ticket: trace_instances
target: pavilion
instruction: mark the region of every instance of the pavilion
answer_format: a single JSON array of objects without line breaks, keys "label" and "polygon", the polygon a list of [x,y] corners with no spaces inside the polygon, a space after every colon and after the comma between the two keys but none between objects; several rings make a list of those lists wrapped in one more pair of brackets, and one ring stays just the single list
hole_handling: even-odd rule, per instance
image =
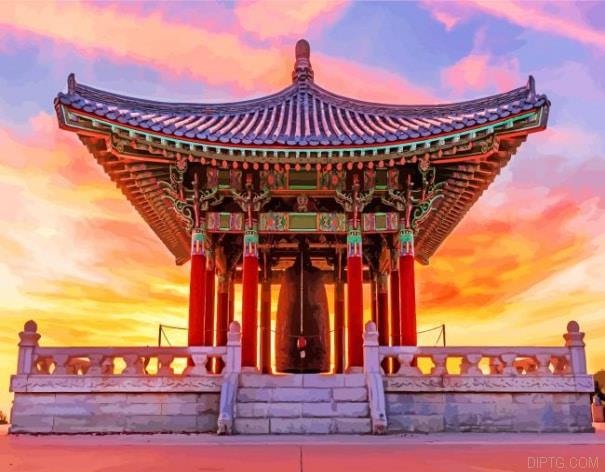
[{"label": "pavilion", "polygon": [[[188,346],[41,346],[37,323],[30,319],[19,334],[18,364],[10,384],[15,396],[11,413],[12,433],[142,433],[337,434],[463,432],[592,432],[590,400],[595,386],[587,372],[584,335],[576,321],[568,322],[562,346],[417,346],[414,270],[415,260],[425,265],[529,135],[546,128],[550,104],[546,96],[537,94],[532,76],[524,86],[505,93],[462,103],[431,105],[394,105],[365,102],[331,93],[316,84],[307,41],[297,42],[291,85],[272,95],[241,102],[196,104],[164,103],[118,95],[80,84],[70,74],[67,91],[54,100],[60,126],[78,137],[174,256],[178,265],[191,260]],[[234,318],[234,284],[242,284],[242,325]],[[271,285],[279,285],[275,338],[271,329]],[[327,289],[334,287],[333,307],[329,307]],[[371,320],[364,324],[364,308],[370,308]]]},{"label": "pavilion", "polygon": [[[277,353],[321,349],[333,350],[334,372],[359,369],[363,363],[363,307],[370,305],[382,345],[417,345],[414,260],[425,265],[530,134],[546,128],[550,103],[544,95],[537,94],[531,75],[526,85],[504,93],[461,103],[430,105],[400,105],[371,103],[338,95],[320,87],[315,81],[308,42],[301,40],[296,44],[292,84],[275,94],[233,103],[165,103],[123,96],[78,83],[71,73],[67,93],[60,93],[54,101],[60,128],[74,132],[176,259],[177,265],[191,261],[188,345],[225,345],[229,323],[233,319],[234,283],[242,283],[242,366],[269,372],[271,363],[270,307],[271,284],[279,284],[289,268],[297,267],[302,279],[319,270],[323,283],[334,284],[334,347],[326,340],[325,320],[310,327],[302,301],[307,293],[302,285],[293,294],[300,303],[300,323],[289,323],[286,333],[278,316]],[[371,300],[363,300],[363,282],[371,283]],[[325,367],[309,367],[309,371],[326,371]]]}]

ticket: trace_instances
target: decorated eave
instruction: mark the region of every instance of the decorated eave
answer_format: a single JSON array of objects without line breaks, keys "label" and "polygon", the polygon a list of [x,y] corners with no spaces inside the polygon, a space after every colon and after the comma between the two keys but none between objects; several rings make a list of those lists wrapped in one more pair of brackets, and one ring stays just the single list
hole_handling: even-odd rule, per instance
[{"label": "decorated eave", "polygon": [[530,133],[546,128],[550,103],[546,97],[536,93],[532,76],[526,85],[504,93],[466,102],[432,105],[391,105],[367,102],[336,95],[315,84],[307,42],[298,41],[292,85],[275,94],[251,100],[231,103],[168,103],[139,99],[107,92],[78,83],[72,73],[69,77],[67,93],[59,93],[54,102],[60,127],[76,133],[101,165],[175,256],[179,264],[189,258],[189,235],[167,203],[157,182],[169,180],[169,166],[183,159],[220,169],[247,168],[266,170],[271,168],[318,170],[334,167],[384,169],[424,160],[436,167],[438,180],[446,183],[443,196],[416,236],[416,253],[419,260],[425,263],[492,181]]}]

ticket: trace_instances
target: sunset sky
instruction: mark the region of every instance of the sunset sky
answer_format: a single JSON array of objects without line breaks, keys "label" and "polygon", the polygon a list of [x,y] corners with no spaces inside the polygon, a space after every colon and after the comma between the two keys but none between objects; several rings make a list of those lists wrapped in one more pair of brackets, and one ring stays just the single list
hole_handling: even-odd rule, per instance
[{"label": "sunset sky", "polygon": [[[304,36],[311,44],[311,57],[317,84],[340,94],[373,101],[396,103],[434,103],[465,100],[504,91],[526,84],[528,74],[535,75],[537,89],[552,101],[549,129],[532,136],[432,259],[430,267],[417,266],[418,329],[447,324],[448,344],[561,345],[566,323],[575,318],[586,333],[589,370],[605,369],[605,8],[605,3],[433,2],[416,3],[350,3],[342,2],[128,3],[108,2],[0,4],[0,395],[0,410],[9,410],[8,381],[16,366],[18,333],[27,319],[37,320],[44,345],[155,345],[159,323],[186,326],[189,265],[176,267],[172,256],[94,161],[74,134],[58,130],[52,102],[58,91],[65,90],[68,72],[74,72],[79,82],[128,95],[171,101],[225,101],[250,98],[277,91],[290,83],[294,41]],[[420,343],[433,345],[435,336],[420,335]]]}]

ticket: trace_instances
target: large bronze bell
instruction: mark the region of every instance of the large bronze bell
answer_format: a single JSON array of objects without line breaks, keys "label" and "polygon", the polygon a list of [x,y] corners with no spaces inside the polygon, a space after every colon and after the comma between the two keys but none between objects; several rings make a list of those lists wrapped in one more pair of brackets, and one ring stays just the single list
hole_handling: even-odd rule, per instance
[{"label": "large bronze bell", "polygon": [[278,299],[276,345],[276,364],[277,370],[282,372],[301,373],[328,372],[330,368],[330,352],[329,313],[327,295],[321,271],[312,265],[303,252],[295,264],[284,272]]}]

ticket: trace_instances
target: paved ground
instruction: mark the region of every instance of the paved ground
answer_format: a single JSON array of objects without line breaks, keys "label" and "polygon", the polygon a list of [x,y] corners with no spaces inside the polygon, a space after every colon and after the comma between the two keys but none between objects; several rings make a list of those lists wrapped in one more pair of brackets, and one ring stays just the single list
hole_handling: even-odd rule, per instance
[{"label": "paved ground", "polygon": [[593,434],[455,434],[409,435],[380,437],[370,436],[291,436],[221,437],[205,435],[7,436],[6,429],[0,430],[0,472],[111,472],[123,471],[216,472],[316,472],[459,471],[496,472],[538,470],[605,470],[605,427]]}]

